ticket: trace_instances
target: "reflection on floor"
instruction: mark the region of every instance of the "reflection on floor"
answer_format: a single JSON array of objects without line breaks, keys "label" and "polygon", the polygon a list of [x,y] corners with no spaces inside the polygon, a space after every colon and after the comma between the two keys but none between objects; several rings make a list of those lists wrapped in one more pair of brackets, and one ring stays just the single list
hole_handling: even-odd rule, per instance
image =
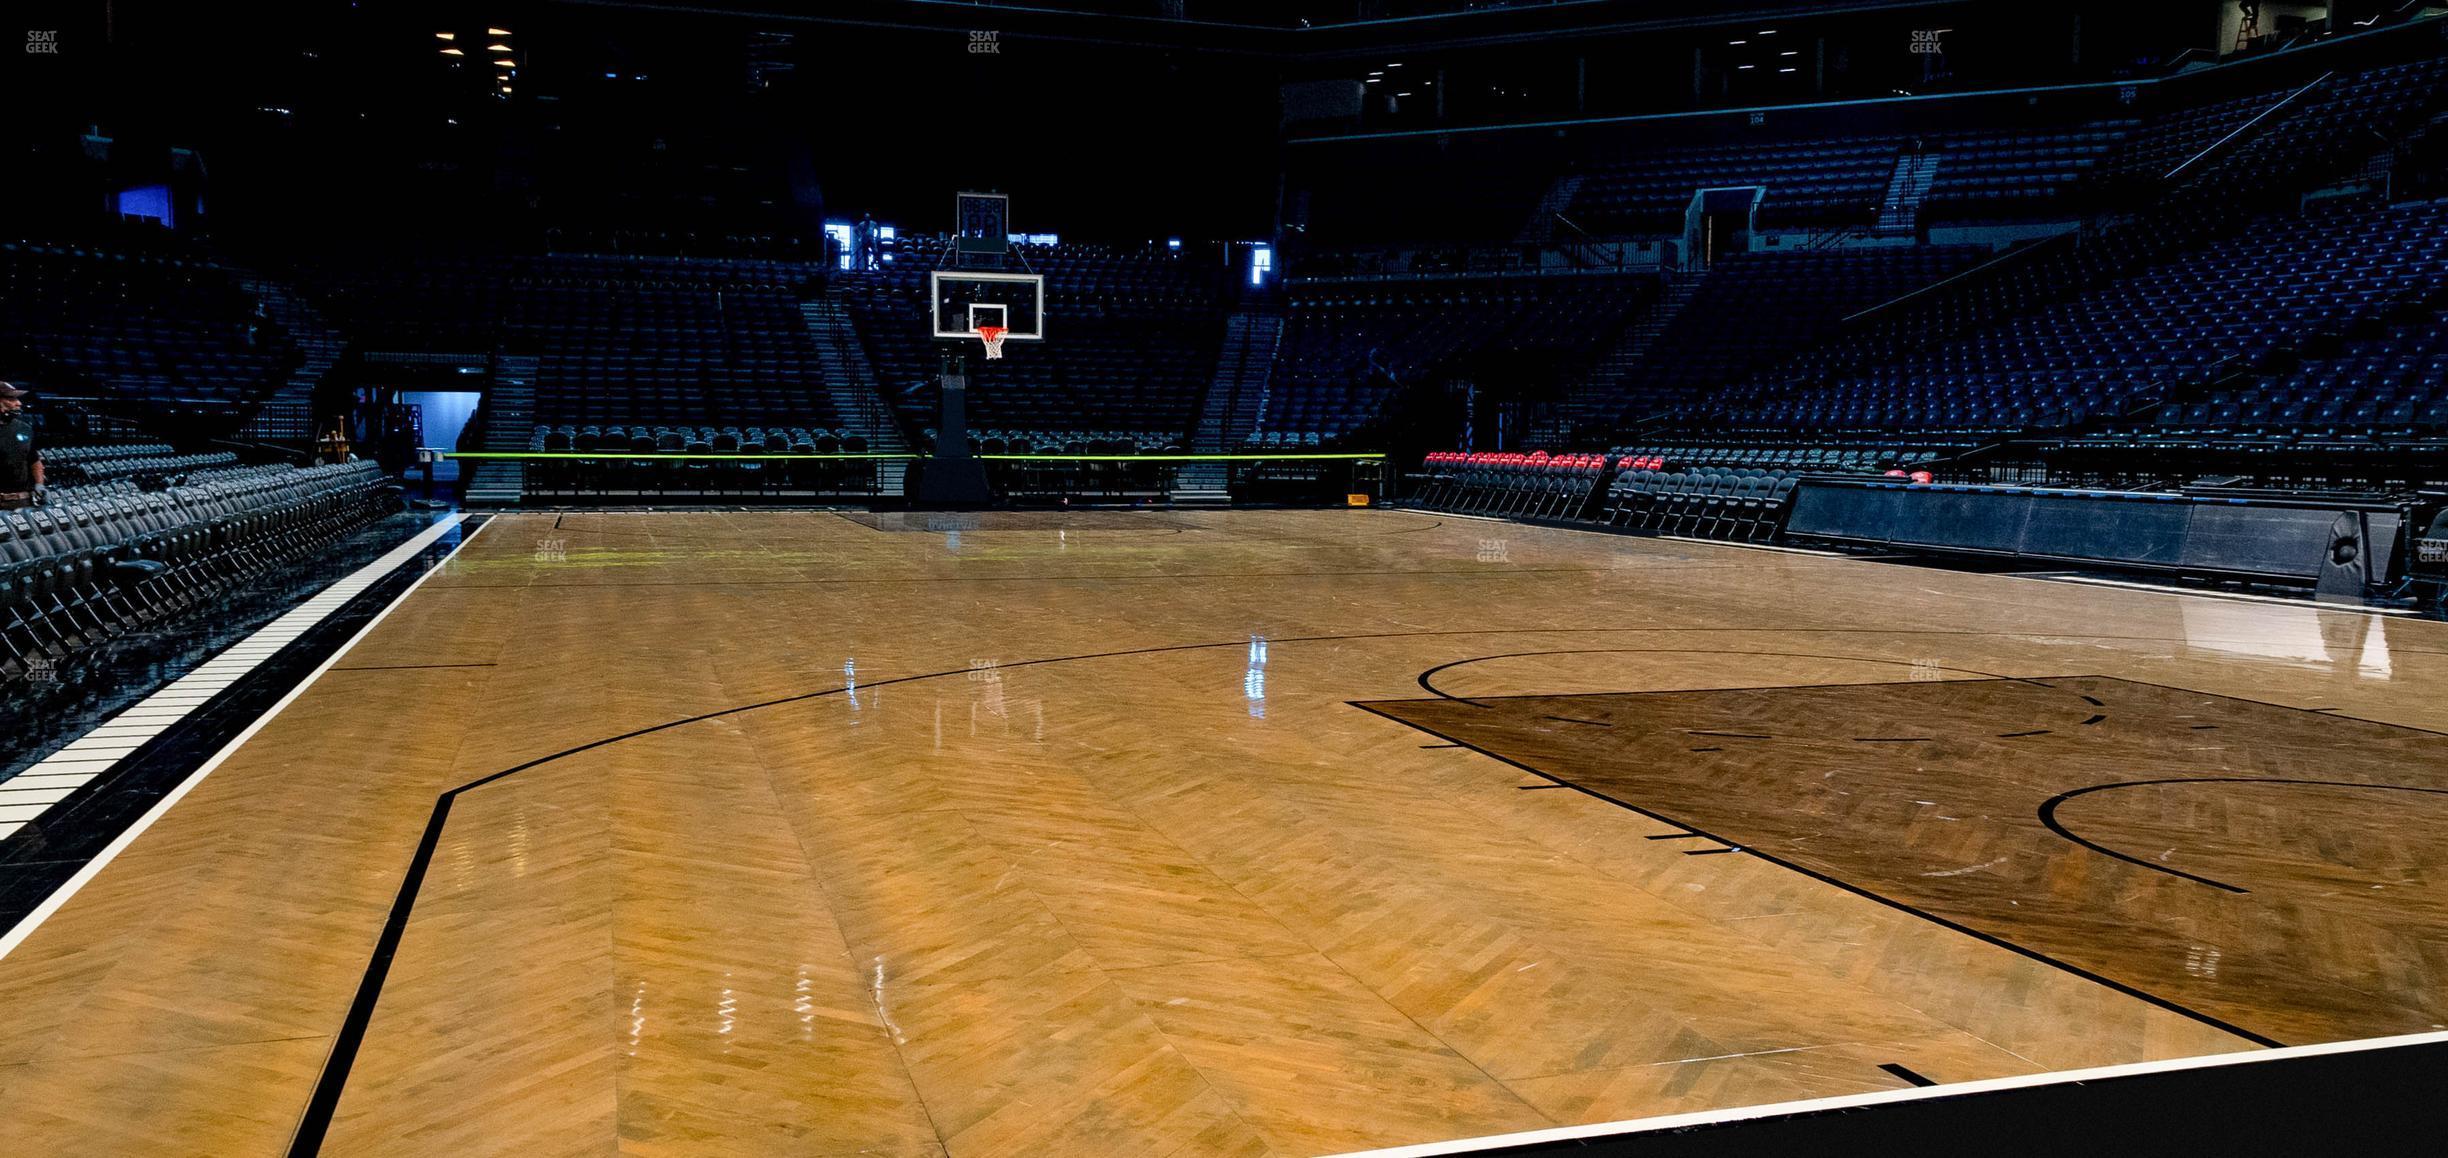
[{"label": "reflection on floor", "polygon": [[[325,1122],[323,1152],[1298,1155],[1863,1091],[2257,1048],[2253,1035],[2294,1042],[2427,1015],[2445,989],[2433,796],[2262,779],[2436,785],[2436,737],[2325,714],[2448,730],[2448,625],[2153,593],[1372,510],[984,515],[893,534],[828,513],[500,515],[354,649],[0,962],[0,1154],[273,1153]],[[1393,713],[1655,812],[1669,823],[1425,733]],[[2252,782],[2097,790],[2036,809],[2077,788],[2177,776]],[[1690,827],[1773,855],[1710,852]]]}]

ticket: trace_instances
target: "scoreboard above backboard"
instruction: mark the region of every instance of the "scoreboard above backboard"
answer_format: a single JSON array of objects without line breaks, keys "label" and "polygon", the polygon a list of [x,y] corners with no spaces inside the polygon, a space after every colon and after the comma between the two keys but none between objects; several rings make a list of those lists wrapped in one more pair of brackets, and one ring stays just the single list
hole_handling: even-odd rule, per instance
[{"label": "scoreboard above backboard", "polygon": [[956,225],[954,233],[954,246],[957,253],[963,255],[1000,255],[1007,252],[1009,243],[1009,199],[1007,195],[990,193],[963,192],[956,194]]}]

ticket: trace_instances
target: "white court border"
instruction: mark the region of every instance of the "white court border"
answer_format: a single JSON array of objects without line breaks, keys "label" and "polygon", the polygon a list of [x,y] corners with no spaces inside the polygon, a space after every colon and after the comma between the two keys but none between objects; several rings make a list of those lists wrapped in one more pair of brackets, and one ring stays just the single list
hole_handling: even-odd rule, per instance
[{"label": "white court border", "polygon": [[[282,645],[329,616],[366,587],[406,562],[467,518],[466,513],[453,513],[223,652],[191,673],[105,723],[102,728],[137,713],[164,727],[205,702],[240,675],[252,670],[279,648],[262,646],[276,640]],[[39,927],[197,785],[299,697],[490,525],[490,520],[465,536],[451,552],[422,574],[300,682],[188,776],[0,938],[0,959],[5,959]],[[101,761],[79,761],[71,752],[96,737],[90,734],[0,786],[13,784],[53,763],[88,764],[79,771],[91,778],[109,766]],[[147,711],[163,704],[176,708],[177,715]],[[206,674],[206,669],[230,659],[231,665]],[[185,682],[198,676],[206,677],[192,686]]]},{"label": "white court border", "polygon": [[1461,1139],[1344,1153],[1329,1158],[1438,1158],[1540,1144],[1570,1144],[1722,1124],[2064,1084],[2075,1084],[2161,1073],[2448,1042],[2448,1032],[2429,1032],[2400,1036],[2180,1058],[1867,1093]]}]

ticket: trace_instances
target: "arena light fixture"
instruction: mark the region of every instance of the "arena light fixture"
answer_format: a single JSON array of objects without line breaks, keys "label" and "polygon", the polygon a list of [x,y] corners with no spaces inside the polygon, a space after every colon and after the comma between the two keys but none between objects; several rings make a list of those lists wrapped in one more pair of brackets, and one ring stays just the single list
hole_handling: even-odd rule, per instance
[{"label": "arena light fixture", "polygon": [[504,43],[496,43],[489,46],[489,51],[500,53],[509,53],[513,51],[512,47],[508,44]]},{"label": "arena light fixture", "polygon": [[441,54],[455,56],[464,56],[465,54],[461,49],[454,47],[449,47],[441,50]]},{"label": "arena light fixture", "polygon": [[437,32],[435,35],[437,39],[445,41],[452,41],[456,39],[456,34],[451,32]]},{"label": "arena light fixture", "polygon": [[496,67],[503,68],[515,68],[516,66],[514,61],[507,59],[496,59],[492,62]]},{"label": "arena light fixture", "polygon": [[488,27],[486,31],[488,36],[506,37],[511,35],[510,30],[504,28]]}]

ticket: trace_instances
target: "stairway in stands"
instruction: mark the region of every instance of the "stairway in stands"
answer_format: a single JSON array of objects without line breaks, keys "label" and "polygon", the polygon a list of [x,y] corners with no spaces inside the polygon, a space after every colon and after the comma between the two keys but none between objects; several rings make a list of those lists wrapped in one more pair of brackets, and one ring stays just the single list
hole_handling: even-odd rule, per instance
[{"label": "stairway in stands", "polygon": [[[1620,330],[1614,343],[1601,355],[1586,382],[1569,397],[1560,426],[1567,428],[1576,423],[1611,421],[1624,384],[1665,330],[1679,317],[1705,280],[1706,270],[1669,273],[1665,291],[1638,318]],[[1550,432],[1549,445],[1559,445],[1563,430]],[[1543,432],[1532,431],[1534,439]]]},{"label": "stairway in stands", "polygon": [[1584,182],[1586,175],[1576,172],[1561,175],[1552,183],[1517,234],[1516,242],[1520,244],[1545,244],[1553,240],[1555,220],[1571,203]]},{"label": "stairway in stands", "polygon": [[[907,453],[909,448],[881,392],[870,361],[846,305],[836,297],[828,296],[801,301],[800,310],[817,355],[824,383],[838,421],[847,432],[864,438],[873,453]],[[879,490],[882,496],[901,496],[907,462],[896,459],[880,462]]]},{"label": "stairway in stands", "polygon": [[[495,359],[491,383],[482,400],[484,415],[482,450],[489,453],[514,453],[528,450],[535,423],[535,406],[538,357],[502,355]],[[513,506],[523,498],[525,463],[516,460],[478,460],[464,487],[464,502],[470,506]]]},{"label": "stairway in stands", "polygon": [[2366,164],[2363,175],[2368,187],[2391,188],[2397,180],[2399,167],[2411,160],[2425,156],[2438,157],[2444,150],[2442,145],[2448,145],[2448,85],[2444,85],[2441,92],[2432,97],[2432,111],[2389,148],[2378,151]]},{"label": "stairway in stands", "polygon": [[1900,156],[1881,204],[1875,232],[1883,236],[1906,235],[1916,231],[1920,211],[1941,162],[1941,156],[1934,153],[1906,153]]},{"label": "stairway in stands", "polygon": [[282,283],[250,271],[233,269],[234,281],[262,304],[265,317],[285,329],[305,359],[266,400],[240,436],[245,438],[299,442],[311,440],[315,433],[311,428],[312,403],[316,385],[345,352],[345,340],[317,310]]},{"label": "stairway in stands", "polygon": [[[1272,312],[1245,310],[1230,315],[1214,375],[1189,446],[1195,454],[1220,454],[1235,450],[1258,423],[1282,334],[1282,316]],[[1178,472],[1171,500],[1180,505],[1227,505],[1229,470],[1223,463],[1192,463]]]}]

